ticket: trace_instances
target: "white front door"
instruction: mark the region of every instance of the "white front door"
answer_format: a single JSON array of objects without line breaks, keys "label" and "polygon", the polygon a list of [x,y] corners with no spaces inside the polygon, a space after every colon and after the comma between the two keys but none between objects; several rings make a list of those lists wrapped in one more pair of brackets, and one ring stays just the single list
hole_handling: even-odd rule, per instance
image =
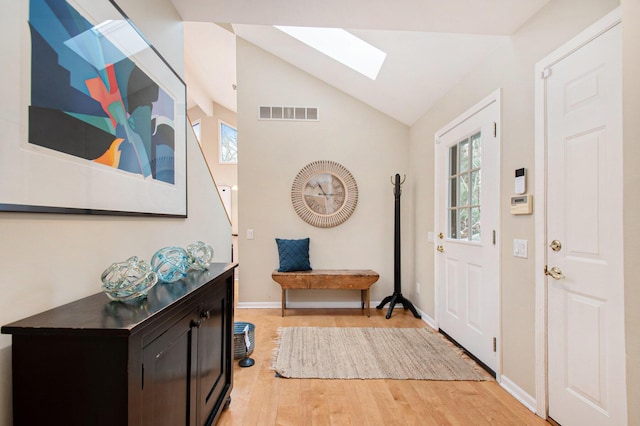
[{"label": "white front door", "polygon": [[497,136],[497,124],[499,120],[499,92],[497,92],[436,134],[436,240],[436,318],[439,328],[455,340],[494,372],[498,371],[497,341],[499,330],[499,249],[496,241],[499,222],[499,159],[500,148]]},{"label": "white front door", "polygon": [[564,426],[579,425],[626,425],[626,396],[624,323],[622,195],[622,118],[621,25],[618,24],[550,66],[546,72],[547,148],[546,162],[547,168],[546,250],[548,301],[548,380],[549,416]]}]

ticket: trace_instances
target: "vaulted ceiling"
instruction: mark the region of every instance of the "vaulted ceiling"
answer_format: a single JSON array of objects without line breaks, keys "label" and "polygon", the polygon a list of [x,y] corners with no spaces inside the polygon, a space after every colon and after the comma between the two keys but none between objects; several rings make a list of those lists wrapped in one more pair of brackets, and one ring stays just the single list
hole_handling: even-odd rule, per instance
[{"label": "vaulted ceiling", "polygon": [[[501,44],[510,43],[510,35],[550,0],[422,0],[349,0],[297,1],[283,0],[171,0],[185,22],[185,70],[190,106],[197,105],[210,114],[212,101],[236,112],[235,71],[235,36],[240,37],[250,42],[407,125],[414,123],[451,87]],[[273,25],[325,27],[343,28],[387,53],[387,57],[376,80],[372,80],[335,61],[274,28]]]}]

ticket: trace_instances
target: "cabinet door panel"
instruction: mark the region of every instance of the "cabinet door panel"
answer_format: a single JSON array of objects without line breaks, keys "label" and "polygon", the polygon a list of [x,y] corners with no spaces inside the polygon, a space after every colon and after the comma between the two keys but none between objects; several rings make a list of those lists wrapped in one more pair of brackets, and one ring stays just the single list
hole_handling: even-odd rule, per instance
[{"label": "cabinet door panel", "polygon": [[226,364],[230,364],[230,332],[232,328],[228,323],[228,316],[229,302],[227,296],[227,286],[220,285],[214,290],[207,294],[204,312],[205,316],[198,331],[198,352],[199,376],[198,395],[200,412],[199,416],[199,424],[204,425],[208,424],[210,415],[216,406],[224,402],[220,400],[223,395],[229,382],[230,367]]},{"label": "cabinet door panel", "polygon": [[147,345],[143,350],[143,365],[142,402],[143,424],[158,426],[173,426],[194,424],[195,417],[193,412],[191,398],[191,380],[193,337],[193,329],[191,325],[191,315],[180,320],[159,337]]}]

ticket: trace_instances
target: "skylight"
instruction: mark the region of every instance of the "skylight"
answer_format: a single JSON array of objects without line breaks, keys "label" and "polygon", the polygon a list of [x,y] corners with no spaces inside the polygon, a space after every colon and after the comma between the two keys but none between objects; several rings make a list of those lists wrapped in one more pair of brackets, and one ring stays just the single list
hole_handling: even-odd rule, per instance
[{"label": "skylight", "polygon": [[386,57],[386,53],[348,32],[342,29],[338,28],[297,27],[287,26],[274,26],[278,29],[339,62],[368,77],[374,81],[377,77],[379,72]]}]

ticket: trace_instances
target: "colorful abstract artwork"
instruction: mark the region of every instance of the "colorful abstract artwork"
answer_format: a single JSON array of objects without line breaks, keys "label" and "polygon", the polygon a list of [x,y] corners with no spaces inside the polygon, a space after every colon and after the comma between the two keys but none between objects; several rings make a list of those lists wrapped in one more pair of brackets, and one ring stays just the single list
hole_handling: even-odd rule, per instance
[{"label": "colorful abstract artwork", "polygon": [[[169,42],[159,46],[169,56],[167,61],[156,47],[150,44],[115,0],[26,0],[8,2],[0,20],[6,35],[0,46],[0,54],[5,64],[0,81],[0,98],[7,100],[0,109],[3,137],[0,143],[0,212],[13,212],[176,217],[187,218],[187,147],[186,84],[169,63],[181,64],[182,56]],[[156,31],[156,13],[151,7],[136,18],[151,31]]]},{"label": "colorful abstract artwork", "polygon": [[138,52],[149,47],[144,40],[125,19],[106,20],[94,25],[66,0],[29,0],[29,26],[31,38],[31,97],[28,109],[28,143],[117,169],[116,173],[128,173],[172,185],[176,179],[175,136],[175,100],[146,72],[132,59]]}]

